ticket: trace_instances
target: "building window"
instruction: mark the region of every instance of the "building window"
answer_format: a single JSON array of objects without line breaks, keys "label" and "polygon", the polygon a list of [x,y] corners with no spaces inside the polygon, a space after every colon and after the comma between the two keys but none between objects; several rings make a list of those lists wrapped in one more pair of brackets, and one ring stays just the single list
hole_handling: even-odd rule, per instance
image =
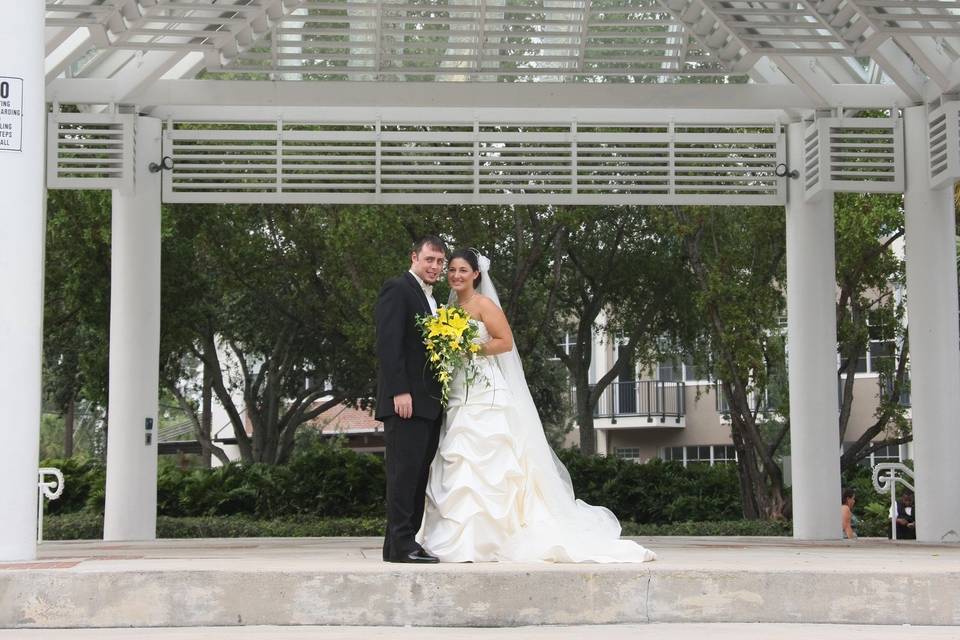
[{"label": "building window", "polygon": [[872,469],[877,464],[888,462],[903,462],[900,454],[901,448],[899,445],[888,445],[878,449],[868,456],[860,461],[860,465],[865,466]]},{"label": "building window", "polygon": [[659,362],[657,374],[657,380],[664,382],[675,382],[682,379],[682,364],[676,361]]},{"label": "building window", "polygon": [[696,382],[708,380],[707,371],[702,367],[694,365],[692,358],[688,358],[684,360],[675,360],[658,363],[657,371],[657,380],[664,382],[677,382],[681,381],[692,382]]},{"label": "building window", "polygon": [[884,370],[891,371],[896,367],[896,338],[891,318],[882,310],[874,310],[868,313],[867,326],[869,337],[869,343],[865,352],[858,357],[856,368],[856,373],[865,373],[872,374],[879,373]]},{"label": "building window", "polygon": [[668,461],[675,461],[687,466],[691,464],[704,464],[712,466],[716,464],[731,463],[738,461],[735,449],[732,445],[692,445],[683,447],[666,447],[661,450],[661,459]]},{"label": "building window", "polygon": [[564,333],[558,345],[565,355],[569,355],[572,349],[576,344],[576,340],[574,335],[570,332],[564,332]]},{"label": "building window", "polygon": [[614,449],[616,457],[638,463],[640,462],[640,448],[630,447],[624,448],[618,447]]},{"label": "building window", "polygon": [[675,461],[683,463],[685,461],[684,454],[684,447],[665,447],[662,451],[661,456],[664,461]]},{"label": "building window", "polygon": [[713,464],[722,463],[737,462],[737,453],[735,447],[731,445],[713,445]]}]

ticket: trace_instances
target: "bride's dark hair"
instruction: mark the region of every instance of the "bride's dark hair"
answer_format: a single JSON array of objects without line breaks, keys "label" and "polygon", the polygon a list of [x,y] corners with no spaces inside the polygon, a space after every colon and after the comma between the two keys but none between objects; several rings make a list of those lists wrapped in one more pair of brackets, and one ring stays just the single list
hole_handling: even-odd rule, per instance
[{"label": "bride's dark hair", "polygon": [[473,282],[474,288],[478,288],[482,279],[479,266],[478,252],[471,248],[455,250],[450,258],[450,264],[454,260],[458,258],[465,260],[471,267],[473,271],[478,272]]}]

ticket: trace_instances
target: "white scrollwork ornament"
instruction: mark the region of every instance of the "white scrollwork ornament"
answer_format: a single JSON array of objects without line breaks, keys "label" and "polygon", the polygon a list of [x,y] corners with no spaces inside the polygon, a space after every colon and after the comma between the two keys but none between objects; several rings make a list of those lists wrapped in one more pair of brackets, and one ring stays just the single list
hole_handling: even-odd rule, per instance
[{"label": "white scrollwork ornament", "polygon": [[[56,500],[62,495],[64,488],[64,477],[62,471],[56,468],[38,468],[38,475],[37,541],[42,543],[43,529],[44,498],[51,500]],[[52,476],[52,479],[47,479],[48,476]]]},{"label": "white scrollwork ornament", "polygon": [[[62,495],[64,488],[64,477],[60,469],[54,468],[39,468],[39,486],[45,497],[50,500],[56,500]],[[54,476],[53,480],[45,480],[45,476]]]}]

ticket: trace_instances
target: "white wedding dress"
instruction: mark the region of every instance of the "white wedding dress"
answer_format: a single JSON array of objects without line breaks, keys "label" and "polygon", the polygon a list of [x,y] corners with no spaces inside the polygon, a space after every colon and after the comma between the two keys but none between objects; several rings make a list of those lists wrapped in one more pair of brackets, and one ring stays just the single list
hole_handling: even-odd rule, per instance
[{"label": "white wedding dress", "polygon": [[[423,524],[417,538],[424,548],[444,562],[489,561],[539,562],[643,562],[655,559],[655,554],[634,542],[620,539],[621,526],[612,512],[603,507],[589,505],[574,497],[569,474],[548,445],[515,351],[499,356],[477,358],[481,374],[469,387],[460,371],[452,382],[439,448],[431,466]],[[491,339],[483,323],[478,322],[481,343]]]}]

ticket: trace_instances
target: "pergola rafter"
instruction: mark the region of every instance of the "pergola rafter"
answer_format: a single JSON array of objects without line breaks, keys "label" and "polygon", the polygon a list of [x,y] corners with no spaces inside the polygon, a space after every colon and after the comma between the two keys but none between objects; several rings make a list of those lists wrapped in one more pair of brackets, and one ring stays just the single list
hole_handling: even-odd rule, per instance
[{"label": "pergola rafter", "polygon": [[[960,3],[956,0],[461,0],[430,3],[390,0],[222,0],[218,2],[175,0],[46,0],[50,82],[58,76],[114,78],[126,87],[111,92],[122,100],[156,79],[197,75],[269,80],[539,82],[620,83],[735,82],[784,77],[803,88],[820,108],[843,106],[841,85],[894,83],[908,100],[916,103],[932,85],[944,93],[960,85]],[[754,71],[766,57],[778,67],[772,74]]]}]

